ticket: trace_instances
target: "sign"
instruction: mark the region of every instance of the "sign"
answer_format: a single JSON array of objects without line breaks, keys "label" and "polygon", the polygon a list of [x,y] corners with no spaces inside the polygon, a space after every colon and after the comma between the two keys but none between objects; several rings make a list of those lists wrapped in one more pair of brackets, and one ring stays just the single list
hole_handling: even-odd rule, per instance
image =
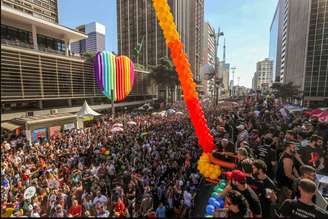
[{"label": "sign", "polygon": [[48,129],[46,128],[41,128],[39,129],[35,129],[33,132],[33,142],[39,142],[40,144],[40,140],[43,141],[45,140],[46,142],[48,139]]},{"label": "sign", "polygon": [[64,124],[64,130],[70,130],[75,128],[75,124],[73,123],[67,123],[69,124]]},{"label": "sign", "polygon": [[27,188],[24,193],[24,199],[28,199],[32,198],[35,194],[36,192],[36,188],[34,186],[30,186],[32,187]]}]

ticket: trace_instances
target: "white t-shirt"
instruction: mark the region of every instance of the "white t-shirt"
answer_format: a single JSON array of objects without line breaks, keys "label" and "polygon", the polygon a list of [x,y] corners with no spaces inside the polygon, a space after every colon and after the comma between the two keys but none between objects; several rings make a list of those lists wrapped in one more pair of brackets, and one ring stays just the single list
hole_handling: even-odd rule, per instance
[{"label": "white t-shirt", "polygon": [[185,191],[184,192],[183,196],[184,200],[184,205],[188,206],[186,207],[191,207],[192,197],[192,196],[189,192]]}]

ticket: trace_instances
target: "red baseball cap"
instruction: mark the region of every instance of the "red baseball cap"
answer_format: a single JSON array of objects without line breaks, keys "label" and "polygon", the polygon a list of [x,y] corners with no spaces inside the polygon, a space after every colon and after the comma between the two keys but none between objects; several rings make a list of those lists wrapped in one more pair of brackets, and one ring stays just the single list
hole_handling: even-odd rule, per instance
[{"label": "red baseball cap", "polygon": [[233,180],[238,182],[242,184],[244,184],[246,181],[246,177],[245,173],[241,172],[243,171],[238,170],[234,170],[230,172],[227,172],[225,173],[227,177],[229,180]]}]

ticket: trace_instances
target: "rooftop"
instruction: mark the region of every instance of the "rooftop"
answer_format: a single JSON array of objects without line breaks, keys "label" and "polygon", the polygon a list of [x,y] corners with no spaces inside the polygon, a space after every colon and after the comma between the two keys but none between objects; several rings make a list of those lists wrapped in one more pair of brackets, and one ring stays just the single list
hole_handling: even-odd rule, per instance
[{"label": "rooftop", "polygon": [[68,40],[72,42],[78,41],[84,39],[86,39],[88,36],[84,34],[70,28],[47,21],[30,15],[3,5],[1,5],[1,17],[6,17],[13,20],[18,21],[25,24],[33,24],[38,28],[42,29],[46,31],[53,32],[61,34],[63,39]]}]

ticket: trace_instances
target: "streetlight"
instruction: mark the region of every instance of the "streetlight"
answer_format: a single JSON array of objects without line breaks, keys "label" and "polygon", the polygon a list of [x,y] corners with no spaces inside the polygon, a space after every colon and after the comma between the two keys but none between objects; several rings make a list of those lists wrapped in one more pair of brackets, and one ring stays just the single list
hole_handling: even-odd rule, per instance
[{"label": "streetlight", "polygon": [[215,88],[214,93],[215,91],[215,105],[217,105],[218,101],[218,85],[216,84],[218,71],[218,54],[219,40],[220,36],[223,36],[224,34],[224,33],[220,31],[220,26],[218,29],[218,32],[213,34],[210,34],[211,37],[215,37],[215,82],[214,84]]}]

